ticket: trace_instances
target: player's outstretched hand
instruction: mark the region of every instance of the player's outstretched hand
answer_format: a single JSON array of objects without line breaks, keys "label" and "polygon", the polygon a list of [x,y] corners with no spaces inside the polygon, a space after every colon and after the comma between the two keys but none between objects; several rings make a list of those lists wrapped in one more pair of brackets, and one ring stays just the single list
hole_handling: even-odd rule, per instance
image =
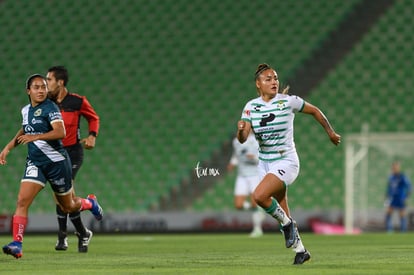
[{"label": "player's outstretched hand", "polygon": [[339,145],[341,142],[341,136],[335,132],[332,132],[329,136],[329,137],[331,141],[334,145]]},{"label": "player's outstretched hand", "polygon": [[9,150],[7,149],[3,149],[0,154],[0,165],[4,165],[7,164],[6,157],[9,152]]}]

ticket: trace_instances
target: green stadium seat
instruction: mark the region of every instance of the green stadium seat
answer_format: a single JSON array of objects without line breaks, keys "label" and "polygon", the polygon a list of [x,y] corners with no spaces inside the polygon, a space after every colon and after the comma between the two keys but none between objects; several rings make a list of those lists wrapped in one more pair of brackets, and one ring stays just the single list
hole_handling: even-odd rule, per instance
[{"label": "green stadium seat", "polygon": [[[15,92],[21,91],[24,78],[33,70],[45,71],[51,64],[62,63],[69,67],[71,78],[69,89],[87,95],[101,116],[101,131],[96,148],[85,155],[85,163],[78,176],[79,193],[99,189],[106,206],[112,211],[145,211],[173,186],[178,186],[184,170],[191,171],[197,162],[208,158],[234,131],[235,125],[247,100],[256,96],[251,76],[258,63],[267,62],[276,66],[282,79],[287,79],[302,63],[340,21],[361,0],[320,2],[303,0],[269,3],[269,9],[260,9],[260,3],[244,0],[235,5],[217,0],[189,2],[185,1],[167,1],[161,5],[155,2],[103,0],[98,6],[90,2],[55,2],[53,10],[42,10],[41,20],[33,24],[32,13],[43,1],[34,0],[29,2],[3,1],[0,21],[3,30],[14,30],[4,34],[1,47],[4,63],[0,70],[8,90]],[[405,95],[413,85],[410,75],[411,48],[406,46],[411,42],[411,18],[412,4],[408,1],[397,2],[355,49],[307,99],[326,110],[342,132],[359,131],[361,127],[348,118],[357,112],[369,121],[374,129],[387,130],[409,130],[413,128],[409,115],[413,101]],[[338,195],[342,189],[337,187],[342,177],[342,155],[330,151],[322,129],[301,116],[296,122],[299,135],[297,141],[302,162],[302,173],[292,193],[292,200],[301,201],[299,195],[312,194],[313,186],[323,182],[320,193],[329,192],[334,184]],[[217,183],[218,190],[195,203],[194,209],[203,209],[203,202],[210,209],[231,208],[233,183]],[[9,101],[9,93],[0,93],[1,102],[11,102],[10,106],[4,106],[5,122],[15,121],[14,105],[26,104],[24,96]],[[386,106],[387,102],[401,106],[391,115],[372,116],[378,106]],[[339,207],[340,202],[318,201],[306,197],[300,205],[305,208],[324,207],[331,202]],[[0,180],[18,179],[21,175],[21,167],[16,164],[16,169],[5,169]],[[268,30],[259,28],[264,18],[275,27],[276,35],[266,35]],[[327,159],[339,164],[323,167],[328,171],[313,173],[319,164]],[[384,97],[391,92],[394,96],[392,100],[379,99],[376,106],[369,100],[379,93]],[[47,207],[37,204],[31,211],[48,211]],[[10,137],[5,133],[2,123],[1,139],[4,144]],[[33,65],[33,53],[45,58]],[[395,39],[401,39],[402,46],[392,46]],[[6,194],[16,192],[0,185]],[[268,45],[274,45],[273,54],[269,56]],[[54,42],[50,43],[50,33],[54,34]],[[120,203],[119,196],[125,197],[125,203]],[[57,11],[62,17],[52,16]],[[28,46],[27,39],[35,41]],[[401,124],[391,123],[397,119]],[[359,103],[367,104],[363,109]],[[381,77],[372,81],[373,76]]]}]

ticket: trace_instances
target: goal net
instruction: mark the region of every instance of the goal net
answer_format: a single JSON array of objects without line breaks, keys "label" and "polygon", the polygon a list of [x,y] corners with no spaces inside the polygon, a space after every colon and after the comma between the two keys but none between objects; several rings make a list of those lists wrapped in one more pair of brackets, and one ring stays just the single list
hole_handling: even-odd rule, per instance
[{"label": "goal net", "polygon": [[401,161],[401,166],[402,170],[414,184],[414,133],[404,133],[400,132],[392,133],[369,133],[365,125],[365,131],[359,134],[351,134],[346,136],[345,143],[345,215],[344,219],[345,233],[349,234],[353,233],[356,228],[367,231],[385,230],[385,225],[384,221],[385,213],[385,197],[387,185],[387,180],[391,172],[391,165],[393,161],[397,160]]}]

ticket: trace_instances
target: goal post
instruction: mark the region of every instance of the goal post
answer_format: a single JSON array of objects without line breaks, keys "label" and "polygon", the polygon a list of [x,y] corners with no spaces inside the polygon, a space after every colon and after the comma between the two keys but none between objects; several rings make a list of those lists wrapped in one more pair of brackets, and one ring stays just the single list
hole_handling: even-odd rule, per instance
[{"label": "goal post", "polygon": [[344,200],[345,204],[344,223],[346,234],[352,234],[355,228],[366,230],[381,230],[385,228],[384,223],[384,219],[385,211],[384,204],[388,177],[391,171],[391,165],[394,160],[401,161],[402,170],[413,182],[414,170],[414,133],[409,132],[375,133],[370,133],[367,126],[365,124],[361,133],[355,134],[349,134],[345,136],[345,195]]}]

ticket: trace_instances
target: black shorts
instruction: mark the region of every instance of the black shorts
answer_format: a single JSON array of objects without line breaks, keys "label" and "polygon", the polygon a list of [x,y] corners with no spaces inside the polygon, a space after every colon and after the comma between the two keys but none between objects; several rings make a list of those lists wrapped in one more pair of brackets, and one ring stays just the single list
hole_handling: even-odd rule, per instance
[{"label": "black shorts", "polygon": [[77,144],[65,147],[66,151],[67,151],[71,161],[72,165],[72,179],[75,179],[76,175],[78,171],[81,167],[83,162],[84,154],[83,148],[82,144],[79,143]]}]

